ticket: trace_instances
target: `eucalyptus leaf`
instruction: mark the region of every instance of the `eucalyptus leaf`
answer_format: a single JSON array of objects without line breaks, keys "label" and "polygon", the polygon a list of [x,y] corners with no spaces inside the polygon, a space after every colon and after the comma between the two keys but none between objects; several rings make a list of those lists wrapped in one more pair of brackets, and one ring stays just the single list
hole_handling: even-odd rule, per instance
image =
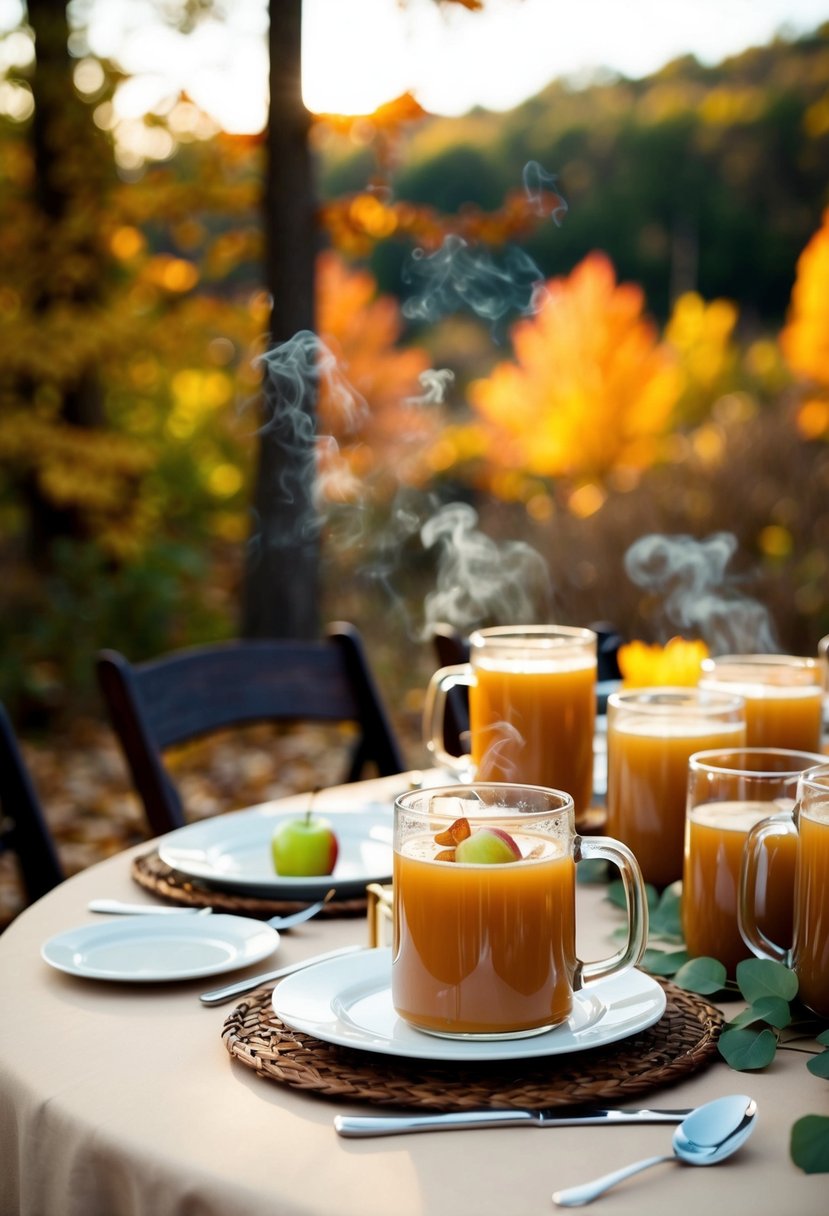
[{"label": "eucalyptus leaf", "polygon": [[809,1072],[818,1077],[825,1079],[829,1079],[829,1051],[825,1051],[813,1057],[807,1062],[807,1068]]},{"label": "eucalyptus leaf", "polygon": [[717,993],[725,987],[727,980],[727,974],[725,966],[716,959],[705,957],[698,957],[691,960],[679,968],[673,979],[683,989],[706,995]]},{"label": "eucalyptus leaf", "polygon": [[791,1009],[788,1002],[779,997],[771,996],[765,996],[760,998],[735,1017],[731,1022],[730,1026],[745,1026],[760,1022],[765,1022],[778,1029],[782,1029],[791,1023]]},{"label": "eucalyptus leaf", "polygon": [[683,938],[683,933],[681,921],[681,896],[679,884],[674,884],[665,889],[655,908],[651,911],[650,922],[650,931],[652,936],[681,942]]},{"label": "eucalyptus leaf", "polygon": [[[608,884],[607,893],[607,898],[615,905],[622,908],[626,908],[626,899],[624,886],[621,880],[615,880]],[[648,905],[649,915],[652,915],[659,902],[659,895],[655,887],[649,884],[645,884],[645,891]]]},{"label": "eucalyptus leaf", "polygon": [[596,884],[603,883],[607,880],[608,863],[602,859],[588,858],[580,862],[576,870],[577,882],[585,884]]},{"label": "eucalyptus leaf", "polygon": [[777,1045],[777,1037],[771,1029],[765,1027],[759,1031],[752,1028],[737,1028],[723,1030],[718,1041],[718,1050],[730,1067],[740,1071],[760,1070],[770,1064],[775,1056]]},{"label": "eucalyptus leaf", "polygon": [[746,1001],[752,1004],[764,996],[774,996],[790,1002],[797,995],[798,983],[795,973],[780,963],[774,961],[755,958],[741,961],[737,966],[736,973],[737,984]]},{"label": "eucalyptus leaf", "polygon": [[670,951],[648,948],[645,952],[641,964],[643,969],[653,975],[668,977],[674,975],[688,960],[687,951],[683,949]]},{"label": "eucalyptus leaf", "polygon": [[790,1142],[790,1155],[795,1164],[807,1173],[829,1173],[829,1116],[807,1115],[796,1121],[792,1128]]},{"label": "eucalyptus leaf", "polygon": [[829,1046],[829,1027],[823,1031],[816,1035],[816,1041],[822,1045]]},{"label": "eucalyptus leaf", "polygon": [[607,898],[614,905],[622,908],[626,908],[626,899],[622,882],[618,879],[609,883],[607,889]]}]

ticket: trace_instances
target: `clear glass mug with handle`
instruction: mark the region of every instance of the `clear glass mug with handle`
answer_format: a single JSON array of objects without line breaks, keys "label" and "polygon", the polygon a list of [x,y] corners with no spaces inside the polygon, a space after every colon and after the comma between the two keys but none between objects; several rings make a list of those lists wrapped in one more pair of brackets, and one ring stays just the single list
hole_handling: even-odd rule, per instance
[{"label": "clear glass mug with handle", "polygon": [[[423,722],[424,743],[438,764],[466,781],[520,782],[565,790],[573,797],[577,819],[591,806],[593,790],[593,749],[596,713],[597,635],[593,630],[564,626],[502,626],[473,631],[469,640],[469,662],[435,671],[427,690]],[[460,757],[449,754],[444,747],[444,720],[448,694],[456,687],[468,687],[469,705],[470,754]]]},{"label": "clear glass mug with handle", "polygon": [[[829,768],[829,764],[809,769],[798,780],[796,805],[759,823],[749,832],[743,857],[740,886],[739,923],[742,936],[755,955],[780,962],[792,969],[798,978],[800,1000],[820,1017],[829,1018],[829,860]],[[790,948],[772,940],[758,925],[755,913],[757,887],[762,878],[764,850],[768,844],[781,837],[795,838],[796,852],[794,896],[793,941]]]},{"label": "clear glass mug with handle", "polygon": [[[747,748],[706,750],[693,754],[688,761],[688,790],[682,898],[682,923],[686,946],[691,957],[713,956],[723,963],[732,979],[739,963],[751,955],[741,933],[738,916],[743,855],[749,831],[758,823],[794,806],[800,775],[821,762],[820,754],[784,748]],[[762,930],[787,944],[791,943],[795,860],[794,839],[778,837],[765,848],[762,857],[762,877],[754,890],[754,914]]]},{"label": "clear glass mug with handle", "polygon": [[[572,1013],[574,994],[590,983],[635,967],[645,948],[648,930],[647,897],[638,864],[628,847],[607,837],[585,838],[575,831],[572,798],[564,791],[506,783],[478,783],[410,791],[399,796],[395,804],[393,894],[392,999],[397,1014],[418,1029],[445,1037],[499,1039],[539,1034],[566,1020]],[[608,958],[581,963],[576,954],[576,868],[585,858],[611,861],[618,869],[626,894],[628,921],[626,942]]]}]

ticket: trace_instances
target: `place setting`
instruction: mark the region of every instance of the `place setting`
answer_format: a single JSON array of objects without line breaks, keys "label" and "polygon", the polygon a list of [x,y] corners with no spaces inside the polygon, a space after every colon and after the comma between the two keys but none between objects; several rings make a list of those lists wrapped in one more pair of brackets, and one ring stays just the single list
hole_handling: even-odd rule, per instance
[{"label": "place setting", "polygon": [[304,812],[275,810],[264,806],[189,825],[165,837],[158,848],[158,860],[181,878],[180,899],[176,906],[152,906],[102,898],[90,901],[88,910],[114,917],[105,923],[84,925],[62,933],[43,944],[41,955],[51,967],[82,978],[133,983],[153,983],[213,976],[261,962],[277,950],[282,933],[339,904],[364,912],[368,883],[387,881],[391,875],[391,812],[382,802],[355,809],[339,808],[323,816],[311,802]]},{"label": "place setting", "polygon": [[[364,916],[366,909],[366,886],[391,879],[392,803],[372,802],[359,806],[330,806],[312,796],[305,809],[285,810],[266,804],[189,824],[167,835],[153,851],[133,859],[131,874],[137,884],[161,899],[190,908],[211,908],[265,919],[299,913],[310,902],[326,900],[318,913],[323,916]],[[282,864],[278,870],[274,850],[276,837],[281,839]]]},{"label": "place setting", "polygon": [[[262,984],[226,1018],[222,1033],[230,1055],[265,1078],[334,1098],[446,1111],[485,1107],[534,1109],[624,1100],[704,1066],[713,1057],[722,1016],[702,999],[637,968],[648,935],[642,879],[626,847],[606,838],[579,839],[577,861],[572,798],[557,791],[498,782],[405,793],[396,800],[394,823],[394,880],[391,890],[395,948],[383,944],[312,964],[270,986]],[[631,899],[626,942],[608,958],[583,964],[573,953],[576,868],[581,858],[614,862]]]}]

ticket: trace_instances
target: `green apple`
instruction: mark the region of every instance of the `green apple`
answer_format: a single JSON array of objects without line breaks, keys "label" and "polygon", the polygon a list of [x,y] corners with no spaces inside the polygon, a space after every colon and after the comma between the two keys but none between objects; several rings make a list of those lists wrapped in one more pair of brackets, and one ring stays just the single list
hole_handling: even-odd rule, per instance
[{"label": "green apple", "polygon": [[324,819],[315,815],[309,810],[303,817],[286,820],[277,827],[273,834],[271,844],[274,867],[278,875],[289,877],[325,875],[332,873],[338,856],[338,841],[329,823]]},{"label": "green apple", "polygon": [[502,829],[493,827],[482,827],[472,832],[472,834],[457,844],[455,851],[455,859],[457,863],[488,864],[497,864],[516,861],[521,859],[520,849],[511,835]]}]

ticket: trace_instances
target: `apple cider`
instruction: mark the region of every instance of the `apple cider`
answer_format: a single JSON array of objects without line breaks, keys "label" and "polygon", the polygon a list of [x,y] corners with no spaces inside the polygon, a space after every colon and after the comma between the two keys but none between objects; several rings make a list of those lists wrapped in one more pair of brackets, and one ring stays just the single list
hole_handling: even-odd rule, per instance
[{"label": "apple cider", "polygon": [[793,952],[792,963],[799,979],[799,998],[822,1018],[829,1018],[829,806],[825,803],[800,812]]},{"label": "apple cider", "polygon": [[822,734],[823,692],[820,669],[814,660],[789,656],[759,655],[755,656],[727,656],[704,661],[700,687],[738,694],[745,699],[746,731],[746,745],[750,747],[779,748],[816,752],[820,750]]},{"label": "apple cider", "polygon": [[564,790],[572,796],[577,816],[591,806],[593,786],[593,743],[596,709],[596,653],[586,652],[556,659],[527,657],[510,661],[500,657],[476,656],[474,678],[469,689],[471,752],[478,779],[490,781],[518,781]]},{"label": "apple cider", "polygon": [[[682,916],[684,937],[690,956],[712,956],[723,963],[732,979],[739,961],[753,956],[740,933],[737,916],[741,866],[745,842],[749,831],[754,825],[779,811],[779,804],[768,801],[712,802],[692,807],[688,813],[683,883]],[[792,938],[796,837],[781,835],[765,840],[761,880],[755,885],[754,916],[762,932],[774,941],[789,946]]]},{"label": "apple cider", "polygon": [[409,1023],[433,1033],[496,1035],[532,1032],[563,1022],[571,1013],[575,963],[575,862],[565,843],[521,830],[512,834],[523,859],[503,864],[456,864],[436,859],[439,848],[431,835],[409,837],[394,855],[394,928],[392,986],[394,1007]]},{"label": "apple cider", "polygon": [[713,748],[740,747],[745,741],[744,721],[692,715],[646,715],[628,714],[620,710],[608,722],[608,756],[607,833],[630,846],[638,861],[645,881],[662,889],[682,876],[689,758],[696,751]]}]

